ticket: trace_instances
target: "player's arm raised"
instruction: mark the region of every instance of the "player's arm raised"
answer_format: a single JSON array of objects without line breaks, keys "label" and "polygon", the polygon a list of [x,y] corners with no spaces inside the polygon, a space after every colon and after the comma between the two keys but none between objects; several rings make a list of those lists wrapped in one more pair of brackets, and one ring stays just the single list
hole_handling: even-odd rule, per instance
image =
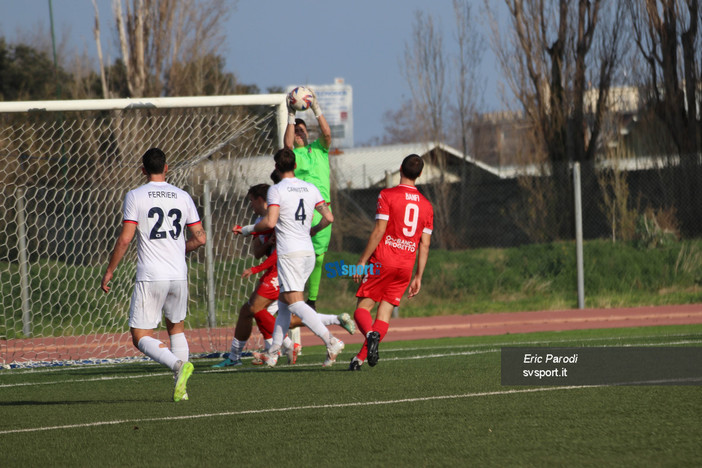
[{"label": "player's arm raised", "polygon": [[288,124],[285,131],[284,138],[284,148],[294,149],[295,133],[295,126],[296,110],[292,106],[290,100],[290,96],[289,93],[286,97],[286,102],[288,113]]},{"label": "player's arm raised", "polygon": [[409,298],[411,298],[419,293],[421,286],[421,282],[428,257],[431,238],[430,234],[424,232],[422,234],[418,250],[418,260],[415,275],[410,284],[409,289]]},{"label": "player's arm raised", "polygon": [[327,203],[322,202],[314,208],[323,216],[319,223],[314,226],[310,229],[310,235],[313,236],[317,234],[318,232],[332,224],[334,220],[334,217],[332,213],[329,209]]},{"label": "player's arm raised", "polygon": [[[363,271],[366,264],[380,242],[386,230],[388,221],[385,219],[377,219],[374,227],[371,233],[367,244],[358,262],[356,271]],[[363,275],[357,274],[353,276],[354,282],[359,283],[362,279]]]},{"label": "player's arm raised", "polygon": [[317,99],[315,92],[311,89],[313,96],[311,106],[310,106],[318,122],[320,129],[321,134],[319,138],[322,145],[326,150],[330,149],[332,141],[332,136],[331,129],[323,114],[320,106]]},{"label": "player's arm raised", "polygon": [[128,249],[129,245],[134,237],[137,229],[137,224],[132,222],[124,222],[119,236],[116,242],[107,267],[101,282],[101,289],[106,293],[110,291],[109,282],[113,276],[115,270]]}]

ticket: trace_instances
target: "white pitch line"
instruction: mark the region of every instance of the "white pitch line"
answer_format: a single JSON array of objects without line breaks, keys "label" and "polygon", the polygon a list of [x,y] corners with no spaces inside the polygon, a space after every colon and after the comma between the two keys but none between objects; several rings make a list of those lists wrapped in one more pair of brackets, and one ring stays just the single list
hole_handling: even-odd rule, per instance
[{"label": "white pitch line", "polygon": [[[437,346],[421,348],[409,348],[383,349],[383,353],[411,351],[420,351],[434,349],[462,349],[468,346],[472,347],[491,346],[491,348],[481,350],[422,355],[390,358],[384,356],[383,361],[393,361],[414,360],[428,358],[438,358],[484,354],[501,351],[499,347],[506,346],[518,346],[551,343],[556,343],[557,341],[548,340],[541,342],[537,341],[519,342],[478,345],[467,345]],[[128,376],[110,376],[71,380],[58,380],[46,382],[24,382],[9,384],[0,384],[0,389],[27,386],[93,382],[102,381],[158,377],[173,374],[169,372],[154,372],[149,374]],[[664,346],[690,344],[700,344],[700,340],[684,340],[667,342],[618,345],[623,347],[650,346]],[[264,366],[256,370],[249,368],[215,369],[197,370],[198,374],[250,371],[265,371],[270,369]],[[295,368],[304,368],[319,367],[320,363],[311,363],[303,364],[295,364]],[[75,371],[75,366],[59,369],[53,369],[52,372],[57,372],[70,370]],[[30,371],[18,373],[14,375],[31,375],[36,372]],[[648,337],[644,336],[635,338],[652,338],[656,335]],[[157,364],[152,362],[145,362],[144,364]],[[289,369],[283,365],[282,370]],[[569,342],[573,340],[563,340]]]},{"label": "white pitch line", "polygon": [[[93,382],[102,381],[157,377],[168,375],[172,376],[173,372],[156,372],[147,374],[128,376],[110,376],[80,379],[70,380],[58,380],[46,382],[23,382],[11,384],[0,384],[0,388],[9,388],[25,386],[62,384]],[[479,354],[484,354],[499,351],[499,349],[491,349],[487,350],[458,352],[438,354],[411,356],[406,357],[384,358],[383,361],[394,361],[437,358],[463,356]],[[264,366],[258,369],[248,368],[242,369],[238,368],[224,369],[211,369],[197,370],[196,374],[222,373],[247,371],[256,372],[272,370]],[[298,368],[321,367],[321,363],[295,364],[294,368]],[[283,366],[275,368],[281,370],[292,369],[293,367]]]},{"label": "white pitch line", "polygon": [[[674,334],[672,335],[647,335],[586,338],[576,340],[570,339],[550,340],[535,340],[515,342],[485,343],[473,343],[457,345],[435,346],[419,346],[408,348],[393,348],[383,347],[384,352],[423,351],[434,349],[450,349],[477,348],[511,346],[516,346],[578,342],[579,343],[600,341],[604,342],[609,341],[616,341],[624,338],[629,339],[645,339],[665,337],[666,338],[673,338],[687,336],[691,334]],[[33,374],[61,372],[88,369],[94,369],[97,365],[102,369],[106,369],[118,367],[128,364],[140,364],[144,365],[161,366],[152,360],[146,360],[133,361],[120,363],[79,365],[79,364],[59,367],[41,368],[16,369],[4,374],[0,374],[3,377],[12,377]],[[700,341],[681,341],[677,342],[631,345],[629,346],[650,346],[680,344],[698,343]],[[391,346],[389,342],[387,346]]]},{"label": "white pitch line", "polygon": [[412,403],[441,400],[496,396],[524,393],[530,393],[550,391],[595,388],[600,386],[591,386],[548,387],[529,389],[499,391],[450,395],[424,397],[410,398],[391,400],[359,402],[291,407],[274,408],[214,413],[197,414],[193,415],[135,419],[107,421],[98,421],[90,423],[40,427],[0,431],[0,435],[70,429],[104,426],[122,424],[130,424],[152,422],[162,422],[220,417],[263,414],[268,413],[341,408]]},{"label": "white pitch line", "polygon": [[172,376],[173,372],[159,372],[155,373],[151,373],[142,375],[122,376],[117,375],[113,376],[98,377],[92,378],[69,380],[64,380],[44,382],[23,382],[11,384],[0,384],[0,388],[7,388],[27,386],[47,385],[80,383],[91,382],[117,380],[122,380],[146,378],[168,375]]},{"label": "white pitch line", "polygon": [[[602,342],[622,340],[623,339],[638,339],[636,340],[655,338],[665,338],[669,339],[689,336],[692,334],[675,334],[671,335],[651,335],[629,336],[603,337],[578,339],[542,340],[511,342],[485,343],[481,344],[468,344],[445,346],[435,346],[399,348],[394,349],[385,347],[382,349],[386,352],[395,351],[411,351],[435,349],[468,348],[493,347],[506,347],[510,346],[515,347],[529,345],[535,345],[546,344],[550,345],[558,343],[581,343],[602,341]],[[700,340],[686,341],[660,343],[650,343],[635,345],[616,345],[619,346],[653,346],[692,343],[700,343],[701,339]],[[568,347],[573,347],[573,344]]]},{"label": "white pitch line", "polygon": [[[547,344],[580,342],[613,341],[624,339],[638,339],[659,338],[661,337],[670,338],[690,336],[690,333],[685,334],[620,336],[585,338],[579,339],[541,340],[514,342],[490,343],[485,343],[443,346],[435,346],[404,348],[383,348],[385,352],[425,350],[432,349],[445,349],[468,348],[511,346],[516,346],[538,344]],[[6,377],[23,375],[34,373],[63,372],[61,371],[71,370],[94,369],[97,365],[102,369],[107,369],[122,366],[126,364],[143,364],[156,366],[160,364],[145,358],[132,360],[128,362],[93,364],[76,364],[57,367],[41,368],[43,367],[20,369],[15,369],[8,373],[0,374]],[[663,344],[676,344],[697,343],[700,341],[682,341],[683,342],[660,343],[648,343],[637,345],[627,345],[630,346],[657,346]]]}]

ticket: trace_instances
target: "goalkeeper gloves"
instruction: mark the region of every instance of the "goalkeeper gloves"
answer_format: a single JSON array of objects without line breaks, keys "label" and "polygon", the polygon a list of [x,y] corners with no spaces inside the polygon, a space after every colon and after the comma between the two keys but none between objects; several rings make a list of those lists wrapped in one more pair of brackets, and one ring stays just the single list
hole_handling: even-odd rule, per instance
[{"label": "goalkeeper gloves", "polygon": [[311,91],[313,97],[310,106],[314,114],[317,119],[322,115],[322,111],[317,99],[316,94],[312,89],[309,90]]},{"label": "goalkeeper gloves", "polygon": [[289,93],[286,97],[286,104],[288,112],[288,124],[291,125],[295,125],[296,112],[294,108],[292,107],[291,102],[291,97]]}]

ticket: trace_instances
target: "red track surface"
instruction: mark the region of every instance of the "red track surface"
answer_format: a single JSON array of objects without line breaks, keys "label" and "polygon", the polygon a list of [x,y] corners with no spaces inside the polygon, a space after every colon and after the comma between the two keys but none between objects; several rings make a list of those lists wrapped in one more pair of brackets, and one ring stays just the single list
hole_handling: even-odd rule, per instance
[{"label": "red track surface", "polygon": [[[392,341],[452,337],[478,336],[581,329],[614,328],[695,324],[702,324],[702,304],[649,307],[543,311],[531,312],[430,317],[424,318],[399,318],[391,320],[390,328],[384,342]],[[140,356],[139,352],[133,347],[128,333],[110,335],[11,340],[0,342],[0,349],[4,354],[0,361],[8,363],[15,359],[47,361],[59,359],[84,359]],[[187,334],[191,353],[197,354],[228,351],[233,330],[229,329],[212,330],[189,330]],[[362,338],[359,333],[350,336],[340,327],[332,327],[332,332],[347,344],[362,343]],[[302,328],[301,333],[303,344],[313,345],[322,343],[308,329]],[[94,342],[102,343],[99,350],[95,348]],[[165,331],[158,334],[165,338]]]}]

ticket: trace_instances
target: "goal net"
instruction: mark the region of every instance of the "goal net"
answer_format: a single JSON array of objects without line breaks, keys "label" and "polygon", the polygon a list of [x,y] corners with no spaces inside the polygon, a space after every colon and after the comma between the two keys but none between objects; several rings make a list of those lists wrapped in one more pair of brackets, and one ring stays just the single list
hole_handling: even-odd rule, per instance
[{"label": "goal net", "polygon": [[[249,241],[231,234],[232,225],[251,223],[253,215],[245,197],[250,185],[270,182],[273,152],[282,145],[285,113],[283,94],[272,95],[0,103],[0,198],[0,360],[4,368],[81,361],[96,362],[142,356],[132,345],[128,332],[128,312],[135,273],[136,250],[134,241],[114,275],[109,295],[100,291],[100,282],[122,223],[122,203],[126,192],[146,182],[140,170],[142,154],[150,147],[158,147],[165,151],[169,166],[168,181],[188,191],[194,199],[209,239],[206,246],[188,255],[190,295],[186,331],[192,354],[227,351],[239,310],[255,286],[256,278],[241,279],[243,270],[254,263]],[[166,336],[162,326],[156,334]]]}]

